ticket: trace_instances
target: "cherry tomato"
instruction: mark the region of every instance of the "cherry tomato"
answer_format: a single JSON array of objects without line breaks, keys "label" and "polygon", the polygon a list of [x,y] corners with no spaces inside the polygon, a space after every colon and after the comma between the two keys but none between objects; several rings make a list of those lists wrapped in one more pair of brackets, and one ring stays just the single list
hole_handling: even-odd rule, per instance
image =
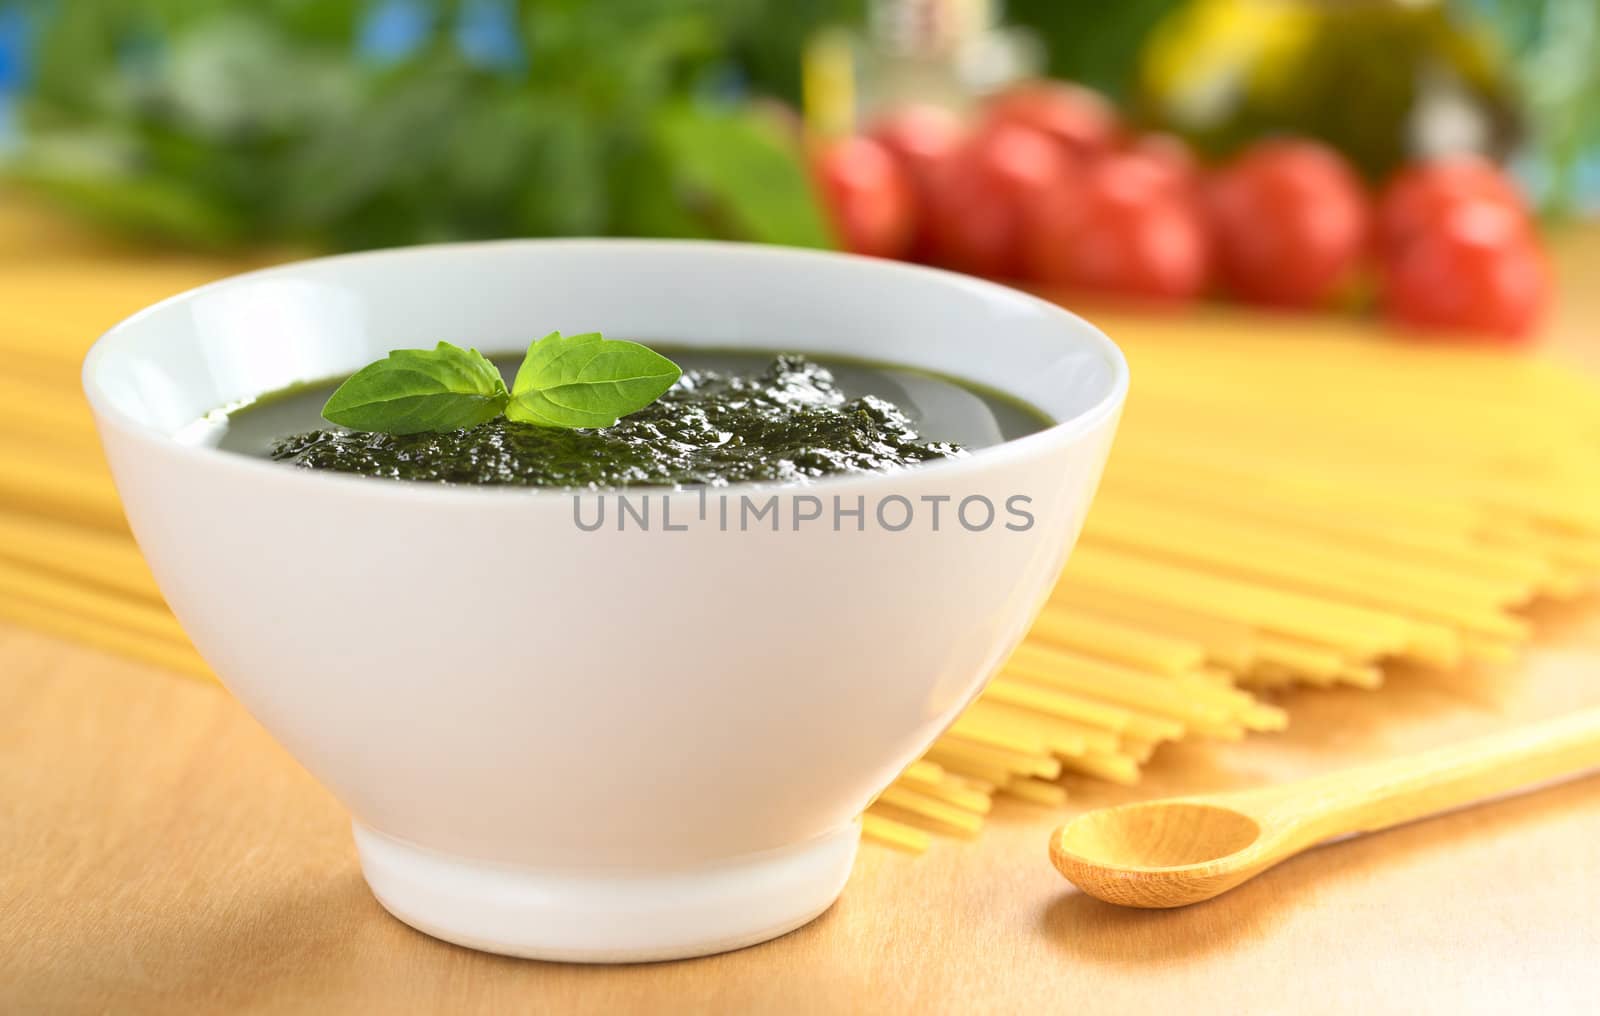
[{"label": "cherry tomato", "polygon": [[1071,163],[1052,140],[1038,131],[1013,125],[999,125],[980,131],[934,178],[927,211],[933,261],[956,270],[996,277],[1015,277],[1023,267],[1022,245],[1028,220],[1042,208],[1054,207],[1070,189]]},{"label": "cherry tomato", "polygon": [[1207,197],[1219,278],[1234,294],[1249,301],[1289,307],[1311,307],[1325,303],[1357,273],[1366,248],[1370,213],[1364,189],[1342,156],[1323,144],[1301,140],[1273,140],[1254,145],[1210,181]]},{"label": "cherry tomato", "polygon": [[1163,299],[1186,299],[1197,295],[1207,284],[1209,258],[1203,218],[1192,200],[1174,187],[1169,167],[1143,154],[1121,153],[1098,158],[1085,169],[1077,192],[1075,215],[1069,227],[1052,235],[1041,226],[1025,249],[1030,278],[1127,296]]},{"label": "cherry tomato", "polygon": [[986,108],[990,123],[1025,126],[1040,131],[1058,143],[1069,156],[1087,158],[1106,153],[1116,145],[1120,134],[1120,125],[1114,108],[1102,95],[1083,87],[1062,82],[1041,81],[1018,86],[993,97]]},{"label": "cherry tomato", "polygon": [[824,203],[841,246],[850,252],[892,258],[907,256],[914,238],[916,213],[911,183],[904,171],[884,147],[868,138],[852,137],[828,143],[816,154],[814,169],[823,197]]},{"label": "cherry tomato", "polygon": [[[895,157],[909,179],[919,212],[927,209],[932,201],[937,177],[961,153],[969,132],[960,117],[944,108],[930,105],[910,105],[893,111],[875,123],[869,134]],[[912,256],[924,261],[931,257],[933,243],[926,214],[918,214],[917,238],[913,242]]]},{"label": "cherry tomato", "polygon": [[1498,203],[1527,217],[1527,206],[1515,184],[1494,164],[1475,156],[1457,156],[1410,166],[1400,171],[1386,185],[1377,208],[1377,238],[1380,250],[1393,251],[1431,227],[1451,206],[1465,199],[1481,199]]},{"label": "cherry tomato", "polygon": [[1190,147],[1181,139],[1174,135],[1163,133],[1150,133],[1139,136],[1128,148],[1129,152],[1145,157],[1149,164],[1160,171],[1174,190],[1186,194],[1192,194],[1197,188],[1200,177],[1199,163]]},{"label": "cherry tomato", "polygon": [[1382,296],[1385,313],[1395,322],[1432,330],[1470,330],[1511,338],[1523,337],[1532,329],[1550,302],[1552,285],[1547,265],[1528,229],[1522,213],[1494,198],[1462,199],[1440,212],[1433,225],[1386,258]]},{"label": "cherry tomato", "polygon": [[869,134],[896,157],[914,180],[923,183],[960,151],[968,135],[964,122],[954,113],[941,107],[928,105],[908,105],[895,110],[876,121]]}]

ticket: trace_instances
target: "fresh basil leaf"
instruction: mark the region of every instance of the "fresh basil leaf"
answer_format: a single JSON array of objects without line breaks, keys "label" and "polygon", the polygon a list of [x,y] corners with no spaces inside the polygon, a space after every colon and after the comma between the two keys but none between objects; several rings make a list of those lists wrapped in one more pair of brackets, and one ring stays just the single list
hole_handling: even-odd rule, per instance
[{"label": "fresh basil leaf", "polygon": [[473,427],[501,414],[509,395],[497,368],[474,349],[464,349],[441,341],[434,350],[398,350],[352,375],[329,398],[321,413],[328,421],[355,430],[400,435],[427,432],[445,432]]},{"label": "fresh basil leaf", "polygon": [[712,111],[689,103],[665,106],[655,118],[655,137],[690,198],[708,206],[708,211],[727,225],[722,231],[733,238],[788,245],[825,248],[833,245],[824,215],[798,146],[781,132],[771,118],[749,110]]},{"label": "fresh basil leaf", "polygon": [[676,364],[645,346],[629,341],[603,339],[598,332],[565,337],[555,332],[531,344],[527,355],[514,380],[505,415],[512,421],[557,428],[603,428],[655,401],[673,385],[682,373]]}]

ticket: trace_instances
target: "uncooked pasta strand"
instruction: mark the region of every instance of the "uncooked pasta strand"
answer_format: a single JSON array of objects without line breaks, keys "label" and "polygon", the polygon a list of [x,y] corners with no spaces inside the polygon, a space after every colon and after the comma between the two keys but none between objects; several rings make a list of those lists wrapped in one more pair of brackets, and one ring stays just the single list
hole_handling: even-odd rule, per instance
[{"label": "uncooked pasta strand", "polygon": [[211,678],[210,670],[193,651],[172,645],[164,640],[148,637],[136,632],[110,628],[71,610],[56,609],[0,597],[0,618],[61,636],[100,649],[196,677]]},{"label": "uncooked pasta strand", "polygon": [[1142,506],[1118,505],[1114,500],[1091,515],[1085,531],[1088,536],[1205,563],[1248,569],[1267,577],[1288,579],[1292,584],[1322,588],[1325,582],[1332,591],[1374,594],[1367,585],[1380,582],[1399,591],[1378,602],[1389,605],[1422,599],[1434,606],[1451,607],[1468,614],[1526,602],[1535,591],[1528,583],[1490,579],[1409,562],[1326,541],[1266,531],[1248,525],[1195,517],[1174,520],[1171,515]]},{"label": "uncooked pasta strand", "polygon": [[1253,632],[1250,626],[1213,617],[1164,604],[1147,602],[1103,590],[1086,590],[1069,582],[1060,584],[1052,594],[1051,603],[1069,606],[1110,617],[1151,631],[1164,631],[1204,647],[1209,662],[1233,669],[1248,668],[1253,652],[1252,644]]},{"label": "uncooked pasta strand", "polygon": [[922,853],[929,847],[931,839],[927,832],[914,826],[892,820],[870,810],[862,818],[862,833],[865,838],[912,853]]},{"label": "uncooked pasta strand", "polygon": [[883,791],[878,800],[883,803],[940,823],[965,833],[975,833],[982,827],[982,819],[979,815],[900,784],[895,784]]},{"label": "uncooked pasta strand", "polygon": [[1414,625],[1397,616],[1275,588],[1261,583],[1221,577],[1096,546],[1081,546],[1075,551],[1067,569],[1067,581],[1087,581],[1126,594],[1206,611],[1285,634],[1293,634],[1343,649],[1353,655],[1371,657],[1402,651],[1412,644]]},{"label": "uncooked pasta strand", "polygon": [[953,767],[945,757],[965,758],[998,767],[1007,774],[1032,775],[1052,779],[1061,773],[1059,758],[1021,753],[1002,748],[974,743],[957,738],[944,737],[939,739],[930,753],[930,757],[948,767]]},{"label": "uncooked pasta strand", "polygon": [[1064,767],[1069,770],[1119,784],[1131,786],[1139,782],[1140,775],[1139,766],[1134,759],[1119,755],[1104,755],[1091,753],[1064,762]]},{"label": "uncooked pasta strand", "polygon": [[1549,563],[1528,552],[1486,544],[1478,537],[1465,537],[1421,529],[1407,529],[1300,506],[1281,506],[1243,491],[1212,487],[1194,489],[1165,477],[1140,475],[1136,481],[1108,476],[1098,500],[1115,502],[1121,500],[1149,505],[1155,508],[1230,520],[1248,520],[1253,524],[1288,534],[1309,534],[1344,541],[1373,552],[1424,562],[1445,569],[1457,569],[1486,578],[1526,583],[1529,593],[1539,591],[1551,572]]},{"label": "uncooked pasta strand", "polygon": [[120,504],[114,492],[104,478],[53,461],[36,450],[20,451],[11,446],[0,445],[0,505],[11,511],[23,511],[48,519],[77,523],[114,533],[126,533],[126,524]]},{"label": "uncooked pasta strand", "polygon": [[[1090,742],[1083,732],[1085,728],[1075,727],[1058,718],[992,701],[980,700],[968,708],[965,715],[984,717],[1025,731],[1041,740],[1049,753],[1057,755],[1078,755],[1089,749]],[[1097,730],[1096,734],[1105,736],[1110,743],[1096,741],[1097,748],[1114,748],[1117,742],[1116,737]]]},{"label": "uncooked pasta strand", "polygon": [[69,612],[171,644],[174,648],[181,649],[188,645],[187,637],[170,612],[148,603],[63,580],[0,558],[0,595],[12,600],[32,603],[41,607]]},{"label": "uncooked pasta strand", "polygon": [[978,814],[987,814],[992,808],[992,799],[991,795],[964,785],[952,779],[943,779],[933,782],[915,779],[902,775],[899,782],[910,788],[926,795]]},{"label": "uncooked pasta strand", "polygon": [[87,528],[0,510],[0,557],[86,585],[105,587],[159,605],[163,602],[155,583],[131,539],[96,528]]},{"label": "uncooked pasta strand", "polygon": [[1039,615],[1031,632],[1032,637],[1106,658],[1165,673],[1178,673],[1201,664],[1205,658],[1204,646],[1168,635],[1151,632],[1109,619],[1100,618],[1073,608],[1060,607]]},{"label": "uncooked pasta strand", "polygon": [[1004,793],[1041,805],[1059,807],[1067,802],[1067,793],[1065,788],[1059,785],[1025,777],[1014,780],[1005,786]]}]

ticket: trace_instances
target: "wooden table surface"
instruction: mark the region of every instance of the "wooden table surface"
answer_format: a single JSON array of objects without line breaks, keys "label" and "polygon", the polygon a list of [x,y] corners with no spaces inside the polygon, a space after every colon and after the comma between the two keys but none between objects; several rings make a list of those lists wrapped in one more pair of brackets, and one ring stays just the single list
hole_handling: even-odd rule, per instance
[{"label": "wooden table surface", "polygon": [[[1031,1012],[1600,1012],[1600,776],[1307,853],[1212,903],[1165,912],[1122,911],[1077,894],[1046,861],[1047,834],[1073,811],[1143,797],[1288,779],[1415,749],[1600,702],[1600,601],[1542,611],[1538,647],[1514,667],[1453,673],[1400,672],[1378,693],[1343,688],[1290,695],[1291,731],[1234,744],[1186,744],[1162,749],[1137,791],[1073,779],[1066,812],[1004,800],[978,840],[940,840],[920,859],[868,844],[841,901],[815,923],[774,942],[719,957],[618,969],[550,964],[488,956],[433,940],[386,916],[363,885],[343,810],[221,690],[19,629],[0,625],[0,1013],[109,1012]],[[1557,329],[1570,356],[1591,357],[1600,306],[1588,269],[1600,261],[1600,237],[1587,238],[1584,257],[1563,259],[1570,294]],[[0,228],[0,287],[28,271],[23,258],[8,260]],[[10,222],[12,240],[34,225]]]}]

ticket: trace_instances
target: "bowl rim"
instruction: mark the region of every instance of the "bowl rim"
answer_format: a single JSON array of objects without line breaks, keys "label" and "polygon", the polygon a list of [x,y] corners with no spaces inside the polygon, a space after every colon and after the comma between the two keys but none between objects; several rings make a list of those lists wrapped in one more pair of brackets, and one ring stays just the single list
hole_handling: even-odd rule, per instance
[{"label": "bowl rim", "polygon": [[575,237],[571,238],[512,238],[401,246],[307,258],[235,273],[173,294],[118,321],[99,336],[86,353],[80,373],[82,388],[100,425],[212,471],[222,470],[290,484],[307,483],[328,490],[362,491],[377,497],[422,498],[429,501],[463,500],[481,504],[487,499],[566,499],[576,494],[694,495],[701,488],[643,484],[604,489],[452,484],[406,481],[372,482],[377,478],[337,472],[286,468],[278,463],[206,445],[185,443],[162,429],[133,417],[114,405],[95,379],[99,361],[136,323],[207,293],[253,279],[292,274],[306,265],[413,258],[449,251],[490,251],[517,248],[593,248],[669,252],[675,250],[724,250],[736,256],[801,261],[812,260],[859,262],[883,272],[938,276],[944,283],[1027,304],[1071,322],[1074,332],[1102,357],[1112,372],[1111,384],[1101,399],[1082,411],[1035,432],[971,451],[963,457],[924,462],[888,472],[832,474],[805,482],[764,480],[734,482],[710,488],[724,495],[776,489],[814,491],[891,482],[907,474],[955,476],[1013,462],[1071,442],[1101,426],[1120,411],[1129,389],[1130,371],[1124,352],[1099,327],[1064,307],[1015,287],[944,269],[836,251],[719,240]]}]

